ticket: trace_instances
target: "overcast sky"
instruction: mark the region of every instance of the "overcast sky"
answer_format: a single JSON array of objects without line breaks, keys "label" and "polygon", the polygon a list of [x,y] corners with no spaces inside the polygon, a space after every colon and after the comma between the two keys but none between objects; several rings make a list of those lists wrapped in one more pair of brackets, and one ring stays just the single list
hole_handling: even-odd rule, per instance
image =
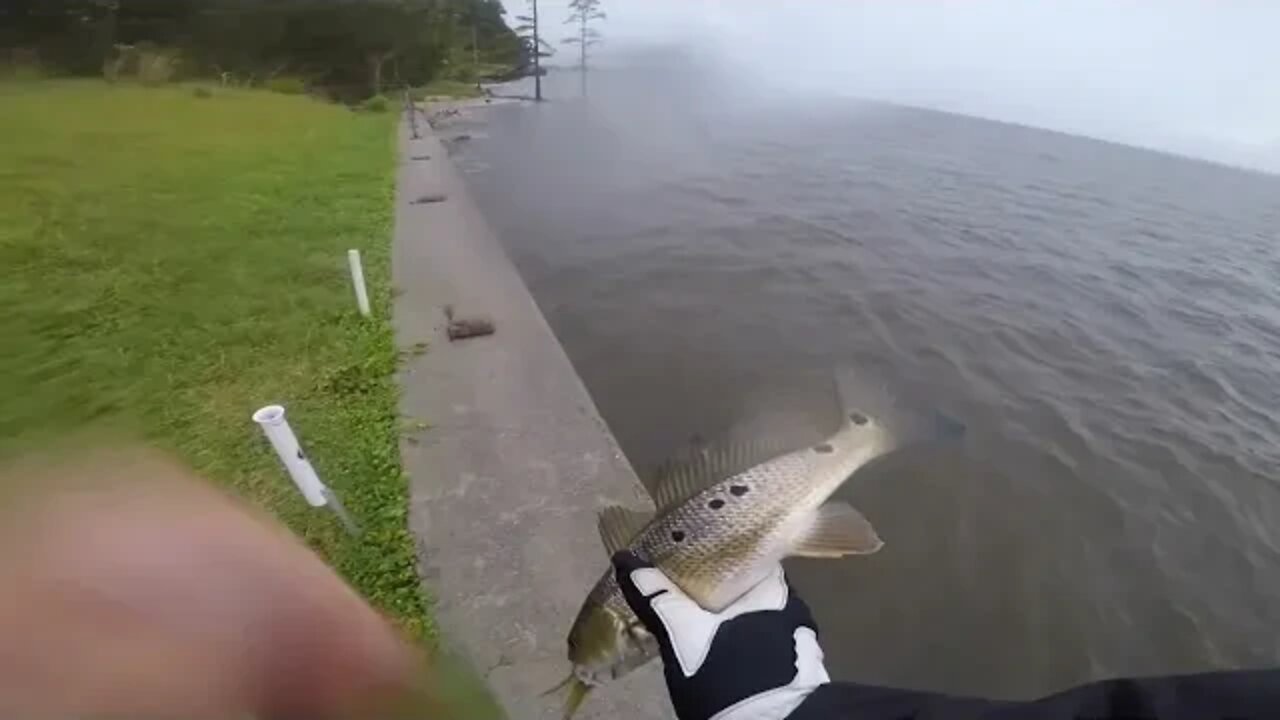
[{"label": "overcast sky", "polygon": [[[1280,0],[790,0],[605,0],[605,56],[649,44],[686,44],[742,72],[780,95],[844,94],[934,107],[1280,170]],[[540,0],[540,9],[551,31],[563,34],[567,0]],[[509,9],[522,11],[524,0],[506,0]]]}]

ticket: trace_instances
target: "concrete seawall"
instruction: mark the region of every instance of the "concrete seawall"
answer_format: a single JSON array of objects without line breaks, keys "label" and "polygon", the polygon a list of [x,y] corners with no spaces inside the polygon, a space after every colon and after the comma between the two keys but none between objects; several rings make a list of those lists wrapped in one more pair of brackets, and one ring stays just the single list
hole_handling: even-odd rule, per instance
[{"label": "concrete seawall", "polygon": [[[565,635],[586,593],[608,563],[595,529],[595,512],[608,501],[643,507],[650,502],[508,256],[471,199],[442,142],[422,122],[421,139],[412,140],[406,123],[401,126],[396,225],[393,244],[394,322],[400,347],[429,342],[427,353],[408,358],[401,371],[401,414],[430,423],[431,429],[400,448],[410,480],[410,527],[416,535],[421,575],[435,601],[434,614],[447,643],[482,674],[511,719],[560,718],[559,698],[539,696],[567,676]],[[672,714],[656,663],[587,698],[581,718],[670,718]],[[452,342],[446,337],[446,305],[459,315],[486,314],[497,323],[495,335]],[[442,202],[414,203],[419,197],[443,194]]]}]

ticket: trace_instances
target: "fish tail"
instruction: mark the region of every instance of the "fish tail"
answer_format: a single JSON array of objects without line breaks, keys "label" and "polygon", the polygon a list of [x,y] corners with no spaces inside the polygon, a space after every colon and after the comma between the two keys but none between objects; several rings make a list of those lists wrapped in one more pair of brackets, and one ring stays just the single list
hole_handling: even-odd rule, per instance
[{"label": "fish tail", "polygon": [[851,370],[846,369],[834,372],[832,378],[832,386],[834,402],[841,417],[841,427],[853,426],[857,413],[867,413],[870,409],[867,402],[868,390],[865,383],[861,383]]},{"label": "fish tail", "polygon": [[912,401],[894,392],[884,382],[873,380],[846,368],[833,373],[835,396],[842,417],[841,428],[847,428],[864,423],[868,417],[877,421],[887,432],[894,447],[961,441],[966,433],[966,427],[962,422],[945,414],[940,408],[933,407],[927,400]]},{"label": "fish tail", "polygon": [[563,712],[563,720],[569,720],[575,714],[592,688],[572,674],[553,687],[541,694],[544,697],[555,694],[563,693],[564,697]]}]

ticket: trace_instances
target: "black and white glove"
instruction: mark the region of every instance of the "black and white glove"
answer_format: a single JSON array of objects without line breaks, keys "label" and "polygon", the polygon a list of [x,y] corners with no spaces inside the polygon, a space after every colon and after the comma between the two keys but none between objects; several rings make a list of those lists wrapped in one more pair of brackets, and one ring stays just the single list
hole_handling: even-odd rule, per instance
[{"label": "black and white glove", "polygon": [[612,558],[618,581],[631,608],[659,642],[667,685],[679,720],[780,720],[789,716],[816,688],[829,682],[812,615],[806,604],[792,592],[779,565],[768,577],[719,613],[708,612],[692,600],[660,571],[625,550]]}]

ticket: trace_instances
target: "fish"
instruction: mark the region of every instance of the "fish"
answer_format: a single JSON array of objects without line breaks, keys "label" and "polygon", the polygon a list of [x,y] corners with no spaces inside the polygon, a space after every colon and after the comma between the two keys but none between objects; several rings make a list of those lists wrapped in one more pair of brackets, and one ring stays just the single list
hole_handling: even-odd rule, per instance
[{"label": "fish", "polygon": [[[653,489],[654,511],[640,511],[614,505],[601,510],[597,526],[608,554],[626,549],[656,566],[698,604],[711,611],[720,611],[762,580],[785,557],[835,558],[876,553],[884,544],[871,523],[849,503],[827,500],[858,469],[901,446],[890,425],[855,409],[846,409],[836,432],[814,445],[776,454],[761,454],[761,448],[704,450],[687,460],[670,463]],[[564,692],[564,718],[571,718],[592,690],[624,676],[659,655],[657,642],[629,607],[610,567],[589,592],[567,636],[568,658],[574,668],[566,679],[547,693]],[[768,457],[754,466],[743,463],[749,457]]]}]

